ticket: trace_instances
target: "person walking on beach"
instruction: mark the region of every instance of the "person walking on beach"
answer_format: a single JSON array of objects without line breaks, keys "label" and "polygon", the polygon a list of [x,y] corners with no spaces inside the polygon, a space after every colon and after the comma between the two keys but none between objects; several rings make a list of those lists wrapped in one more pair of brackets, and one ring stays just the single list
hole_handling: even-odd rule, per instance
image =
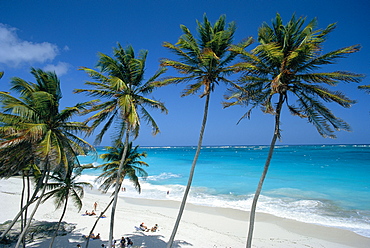
[{"label": "person walking on beach", "polygon": [[133,243],[133,242],[128,236],[127,238],[127,247],[132,247]]},{"label": "person walking on beach", "polygon": [[126,240],[124,236],[123,235],[120,241],[120,244],[122,248],[126,246]]},{"label": "person walking on beach", "polygon": [[96,211],[97,207],[97,206],[98,205],[96,201],[94,204],[94,211]]}]

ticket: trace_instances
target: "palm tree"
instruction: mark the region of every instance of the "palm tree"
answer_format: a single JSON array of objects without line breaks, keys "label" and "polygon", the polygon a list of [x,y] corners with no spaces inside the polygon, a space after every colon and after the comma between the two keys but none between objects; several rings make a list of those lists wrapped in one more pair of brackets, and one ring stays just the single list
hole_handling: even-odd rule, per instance
[{"label": "palm tree", "polygon": [[[161,59],[161,66],[172,67],[181,74],[185,74],[184,76],[170,77],[157,84],[157,86],[164,86],[170,84],[186,83],[193,81],[183,92],[182,96],[187,96],[196,93],[203,88],[203,92],[200,96],[201,98],[205,97],[205,102],[203,118],[196,152],[193,161],[188,181],[173,231],[167,246],[168,248],[172,246],[185,206],[187,197],[189,193],[195,168],[200,152],[205,128],[207,120],[210,96],[216,85],[220,83],[231,83],[227,76],[235,72],[234,68],[229,65],[237,55],[228,51],[233,41],[233,38],[236,28],[234,21],[226,25],[225,21],[226,17],[223,15],[212,25],[204,14],[203,23],[197,22],[197,31],[199,38],[195,38],[187,27],[183,25],[180,26],[183,32],[175,45],[165,41],[163,45],[179,57],[179,61],[168,59]],[[238,45],[242,47],[247,47],[252,41],[251,37]]]},{"label": "palm tree", "polygon": [[120,160],[122,156],[124,150],[124,146],[122,143],[117,146],[113,147],[106,147],[108,153],[100,155],[104,161],[109,161],[95,168],[102,168],[103,170],[102,174],[95,180],[101,184],[99,188],[105,193],[112,187],[115,187],[117,183],[117,179],[119,178],[118,185],[121,189],[121,185],[125,177],[128,177],[133,184],[135,188],[141,194],[141,189],[139,181],[139,177],[146,178],[147,174],[145,170],[140,167],[145,166],[150,166],[145,162],[138,160],[148,155],[144,152],[140,153],[136,150],[138,150],[138,146],[132,148],[132,141],[128,145],[128,150],[120,177],[117,177],[117,175]]},{"label": "palm tree", "polygon": [[[125,50],[118,43],[118,48],[114,48],[114,58],[99,52],[99,58],[97,66],[98,70],[95,70],[84,67],[82,69],[99,82],[86,82],[87,85],[94,87],[93,89],[75,89],[76,93],[84,92],[91,96],[106,99],[105,102],[98,102],[84,113],[98,112],[87,119],[87,122],[92,121],[92,128],[94,129],[105,121],[100,133],[96,136],[96,144],[100,143],[103,136],[112,125],[116,124],[116,131],[114,138],[117,145],[124,139],[125,148],[122,154],[117,175],[117,181],[121,180],[119,177],[121,176],[128,148],[130,137],[136,138],[139,134],[140,122],[142,120],[146,121],[153,129],[153,135],[158,133],[159,129],[155,121],[148,111],[147,107],[158,109],[166,113],[168,112],[163,103],[146,97],[155,88],[154,83],[161,74],[165,72],[165,68],[161,68],[150,78],[146,81],[144,81],[145,64],[148,51],[144,50],[140,51],[136,59],[133,47],[129,45]],[[109,247],[111,247],[113,236],[115,208],[117,204],[119,189],[119,184],[116,183],[111,215],[109,242]]]},{"label": "palm tree", "polygon": [[[62,213],[57,225],[54,236],[53,236],[49,247],[51,248],[53,246],[54,240],[57,235],[61,222],[65,214],[69,199],[71,199],[80,212],[82,206],[82,200],[84,193],[84,187],[88,187],[92,188],[91,184],[87,182],[77,182],[77,178],[82,174],[73,168],[76,166],[72,164],[68,166],[67,171],[62,169],[55,172],[50,177],[51,182],[44,185],[49,191],[45,194],[42,202],[44,202],[50,198],[54,198],[54,201],[57,209],[64,205]],[[73,163],[73,161],[70,162]]]},{"label": "palm tree", "polygon": [[[255,216],[256,206],[272,157],[275,144],[280,135],[280,123],[282,107],[286,105],[291,114],[304,118],[315,126],[321,136],[335,138],[334,130],[350,130],[350,126],[331,112],[323,103],[323,101],[336,103],[343,107],[349,108],[354,102],[338,91],[331,91],[324,85],[335,86],[341,82],[360,82],[362,75],[344,71],[326,72],[314,72],[323,65],[333,64],[336,59],[345,57],[349,54],[356,52],[360,49],[359,45],[350,46],[326,53],[322,53],[322,46],[328,35],[335,28],[335,24],[330,24],[324,29],[315,30],[317,23],[315,18],[304,27],[305,18],[296,18],[294,14],[287,24],[283,25],[281,17],[278,13],[270,26],[265,23],[259,28],[258,37],[259,45],[249,53],[238,46],[233,47],[233,51],[242,55],[245,61],[237,65],[238,69],[243,70],[244,74],[240,79],[240,84],[235,84],[228,99],[234,99],[234,102],[226,103],[226,106],[238,104],[243,105],[250,104],[252,108],[242,117],[249,117],[252,109],[260,105],[264,112],[275,115],[275,125],[274,132],[266,162],[251,207],[249,232],[247,242],[247,247],[251,247]],[[296,100],[296,105],[292,104],[292,99]]]},{"label": "palm tree", "polygon": [[[0,92],[0,99],[2,103],[3,112],[0,113],[0,135],[1,139],[0,146],[0,153],[3,154],[7,153],[6,159],[1,163],[3,176],[8,176],[18,172],[30,165],[30,164],[35,163],[42,173],[35,189],[34,195],[35,197],[43,182],[47,183],[50,172],[68,164],[68,159],[75,159],[78,164],[76,156],[80,154],[85,154],[85,150],[94,150],[94,148],[85,141],[74,134],[81,131],[88,131],[89,127],[83,123],[70,121],[71,118],[85,108],[86,104],[81,104],[59,111],[59,102],[62,96],[60,89],[60,82],[55,73],[32,68],[31,72],[36,79],[36,83],[27,82],[20,78],[13,78],[11,82],[12,85],[11,90],[19,94],[19,98],[14,97],[9,94],[4,92]],[[22,240],[40,203],[45,192],[45,187],[40,194],[35,207],[30,217],[26,226],[20,236],[16,247],[19,247]],[[31,202],[27,203],[27,207],[35,200],[31,196]],[[6,232],[3,232],[1,239],[5,236]]]},{"label": "palm tree", "polygon": [[[145,162],[144,162],[139,159],[148,155],[144,152],[140,153],[137,151],[139,146],[132,148],[132,141],[128,145],[128,151],[125,156],[125,160],[121,174],[119,177],[117,177],[117,174],[120,164],[121,159],[125,148],[125,145],[121,143],[114,147],[106,147],[108,153],[102,154],[100,157],[108,163],[102,164],[94,168],[102,168],[103,170],[102,174],[95,181],[101,184],[99,188],[102,192],[107,193],[110,188],[115,188],[118,183],[120,189],[123,181],[127,177],[133,184],[136,190],[141,194],[141,188],[139,180],[139,177],[145,179],[148,175],[146,171],[140,167],[145,166],[150,166]],[[101,217],[113,202],[113,198],[104,211],[101,212],[99,217]],[[89,236],[92,234],[98,221],[101,218],[98,218],[95,223],[89,234]],[[88,247],[89,239],[86,244],[86,248]],[[117,184],[117,178],[120,180]]]}]

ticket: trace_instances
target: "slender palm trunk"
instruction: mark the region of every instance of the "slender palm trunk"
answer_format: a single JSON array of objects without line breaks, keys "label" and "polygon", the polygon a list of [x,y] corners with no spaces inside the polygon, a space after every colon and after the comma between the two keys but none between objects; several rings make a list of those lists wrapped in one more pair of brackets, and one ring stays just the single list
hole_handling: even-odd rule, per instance
[{"label": "slender palm trunk", "polygon": [[[27,231],[31,224],[33,218],[38,208],[45,193],[46,189],[46,187],[43,187],[43,189],[33,210],[27,222],[27,224],[22,232],[19,237],[16,245],[15,248],[19,248],[20,244],[22,243],[22,239],[24,238]],[[44,184],[46,185],[48,181],[50,173],[49,168],[49,166],[47,166],[46,171],[46,175]]]},{"label": "slender palm trunk", "polygon": [[255,217],[257,202],[260,195],[265,178],[267,174],[268,170],[272,157],[275,145],[280,132],[280,118],[281,110],[283,102],[283,97],[284,97],[281,93],[279,96],[279,101],[276,109],[274,134],[270,145],[268,156],[265,163],[264,169],[261,176],[259,183],[254,196],[251,208],[250,215],[250,219],[248,235],[246,247],[251,248],[254,228]]},{"label": "slender palm trunk", "polygon": [[[20,211],[22,210],[24,202],[25,194],[26,185],[25,176],[25,172],[23,169],[22,174],[22,191],[21,198]],[[25,225],[24,224],[26,221],[26,217],[23,213],[21,216],[21,232],[22,232]],[[25,247],[24,244],[23,247]]]},{"label": "slender palm trunk", "polygon": [[[15,224],[19,218],[23,214],[24,210],[26,214],[25,214],[27,217],[27,211],[29,206],[36,201],[37,194],[39,191],[41,187],[43,180],[44,180],[46,171],[45,171],[40,179],[39,179],[33,194],[32,196],[25,206],[22,208],[14,218],[12,222],[5,231],[1,234],[0,239],[0,240],[4,239],[6,235],[11,229]],[[29,179],[29,175],[28,177],[28,193],[30,189]],[[28,194],[30,194],[29,192]]]},{"label": "slender palm trunk", "polygon": [[[30,180],[29,171],[27,174],[27,203],[30,202],[30,194],[31,196],[30,189]],[[26,224],[28,213],[28,208],[26,208],[24,212],[24,227]],[[25,241],[25,237],[22,242],[23,242],[23,247],[25,248],[26,246]]]},{"label": "slender palm trunk", "polygon": [[[31,189],[30,186],[31,188],[30,181],[30,176],[28,172],[27,175],[27,203],[31,202],[30,201],[30,197],[31,193],[30,194],[31,190],[30,192]],[[27,220],[28,210],[28,208],[26,208],[24,212],[25,220]],[[34,199],[36,198],[36,194],[35,193],[35,197]]]},{"label": "slender palm trunk", "polygon": [[51,242],[49,246],[49,248],[52,248],[53,244],[58,232],[62,219],[63,219],[66,212],[68,202],[69,194],[69,193],[66,195],[65,202],[62,214],[57,225],[55,232],[52,238]]},{"label": "slender palm trunk", "polygon": [[[105,211],[102,211],[97,219],[94,224],[88,236],[89,237],[90,237],[94,230],[98,222],[101,218],[111,205],[113,203],[114,199],[113,197],[112,200],[110,202],[104,210]],[[88,238],[86,244],[85,248],[88,248],[89,243],[90,239],[91,238]]]},{"label": "slender palm trunk", "polygon": [[111,248],[112,246],[114,227],[114,222],[116,207],[118,199],[118,196],[121,185],[121,176],[124,164],[128,150],[129,138],[129,130],[127,126],[126,136],[125,138],[124,149],[120,163],[117,173],[117,176],[114,195],[114,199],[111,212],[110,226],[109,241],[108,247]]},{"label": "slender palm trunk", "polygon": [[210,97],[210,91],[206,96],[203,119],[199,137],[197,149],[195,154],[190,172],[188,181],[183,197],[178,214],[173,231],[167,245],[167,248],[171,248],[173,244],[175,236],[177,232],[185,206],[192,182],[196,164],[199,156],[202,145],[203,137],[207,120],[208,112]]}]

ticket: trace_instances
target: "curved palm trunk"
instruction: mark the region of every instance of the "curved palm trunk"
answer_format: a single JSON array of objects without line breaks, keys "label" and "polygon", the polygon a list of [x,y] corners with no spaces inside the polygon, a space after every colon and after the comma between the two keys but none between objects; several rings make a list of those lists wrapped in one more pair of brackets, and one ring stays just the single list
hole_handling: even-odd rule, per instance
[{"label": "curved palm trunk", "polygon": [[[23,214],[24,210],[26,214],[25,214],[27,217],[27,212],[28,208],[31,204],[35,202],[37,194],[39,191],[46,174],[45,175],[46,171],[41,178],[39,180],[32,196],[30,200],[28,200],[27,204],[24,206],[23,207],[14,218],[12,222],[5,231],[1,234],[0,239],[0,240],[4,239],[6,235],[11,229],[15,224],[19,218]],[[29,179],[29,175],[28,177],[28,193],[30,189]]]},{"label": "curved palm trunk", "polygon": [[195,154],[190,172],[188,181],[183,197],[178,214],[173,231],[167,245],[167,248],[171,248],[173,244],[175,236],[177,232],[186,203],[187,197],[189,193],[192,182],[196,164],[199,156],[202,144],[203,138],[204,133],[207,120],[208,113],[208,109],[210,97],[210,93],[209,92],[206,96],[203,119],[200,133],[198,143],[197,149]]},{"label": "curved palm trunk", "polygon": [[[41,203],[41,201],[45,193],[46,189],[46,187],[43,187],[43,189],[33,210],[33,211],[30,216],[28,222],[27,220],[27,224],[22,232],[19,237],[16,245],[15,248],[19,248],[20,244],[22,243],[22,239],[24,238],[26,233],[31,225],[32,219],[34,216],[38,208]],[[49,177],[50,172],[49,169],[49,165],[46,170],[45,184],[47,184]]]},{"label": "curved palm trunk", "polygon": [[68,200],[69,197],[67,193],[65,203],[62,214],[57,225],[55,232],[52,238],[51,242],[49,246],[49,248],[52,248],[53,244],[58,232],[62,219],[63,219],[67,208]]},{"label": "curved palm trunk", "polygon": [[272,157],[275,145],[278,137],[279,137],[280,129],[279,127],[280,123],[280,118],[281,110],[283,102],[283,96],[284,95],[280,94],[279,99],[279,101],[276,109],[274,134],[270,145],[268,156],[265,163],[264,169],[261,176],[259,183],[254,196],[251,208],[250,215],[250,219],[248,235],[246,247],[251,248],[252,243],[252,239],[254,228],[255,217],[256,209],[257,202],[260,195],[260,193],[262,189],[263,183],[267,174],[268,170]]},{"label": "curved palm trunk", "polygon": [[[114,198],[113,198],[104,210],[105,211],[102,211],[97,219],[94,224],[88,236],[89,237],[90,237],[94,230],[98,222],[104,214],[108,209],[113,202],[114,200]],[[85,248],[88,248],[89,243],[90,239],[91,238],[88,238],[86,244]]]},{"label": "curved palm trunk", "polygon": [[129,130],[127,127],[126,134],[124,148],[124,149],[120,163],[117,173],[117,181],[115,186],[114,199],[111,212],[110,226],[109,241],[108,247],[111,248],[112,246],[113,237],[114,225],[114,220],[117,202],[118,200],[118,196],[121,184],[120,181],[124,163],[128,149],[129,139]]}]

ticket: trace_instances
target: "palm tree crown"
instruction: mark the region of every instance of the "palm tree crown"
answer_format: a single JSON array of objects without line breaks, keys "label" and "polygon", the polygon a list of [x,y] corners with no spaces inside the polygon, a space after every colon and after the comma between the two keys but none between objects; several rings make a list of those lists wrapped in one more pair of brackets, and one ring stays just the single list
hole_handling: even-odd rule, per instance
[{"label": "palm tree crown", "polygon": [[[355,45],[343,48],[323,54],[323,44],[326,40],[329,33],[334,30],[336,24],[330,24],[324,29],[315,30],[317,23],[315,18],[304,27],[305,18],[297,18],[293,16],[287,24],[283,25],[281,17],[278,13],[271,27],[265,22],[260,28],[258,34],[259,45],[249,53],[240,47],[234,46],[232,50],[242,55],[244,61],[236,66],[245,72],[239,83],[231,92],[229,99],[233,99],[236,101],[225,105],[242,104],[251,104],[252,108],[260,105],[266,113],[275,113],[276,109],[272,103],[274,95],[279,95],[292,114],[304,118],[314,125],[320,134],[325,137],[335,138],[332,127],[336,130],[350,130],[349,124],[336,117],[320,100],[327,102],[334,102],[344,107],[350,107],[354,102],[338,91],[331,91],[324,86],[335,86],[340,82],[359,82],[363,76],[358,74],[345,71],[325,72],[314,72],[322,66],[332,64],[339,58],[345,57],[349,54],[359,51],[360,45]],[[293,105],[289,98],[295,98],[297,104]],[[249,117],[250,113],[248,111],[244,117]]]},{"label": "palm tree crown", "polygon": [[[108,163],[101,164],[96,168],[103,168],[103,172],[97,179],[98,182],[102,182],[100,188],[103,192],[107,192],[111,187],[116,185],[117,181],[117,174],[119,166],[120,160],[122,156],[124,150],[124,146],[121,142],[117,147],[107,147],[108,153],[100,155],[102,159]],[[145,166],[149,166],[148,164],[140,160],[142,157],[146,157],[148,155],[144,152],[140,153],[136,150],[138,150],[138,146],[132,148],[132,143],[130,142],[128,146],[128,150],[121,174],[119,183],[120,187],[125,177],[128,177],[140,194],[141,188],[139,181],[139,177],[147,178],[147,174],[145,170],[140,167]]]},{"label": "palm tree crown", "polygon": [[[0,133],[3,140],[0,144],[1,150],[6,152],[11,151],[17,152],[23,148],[30,151],[33,150],[40,160],[44,160],[46,156],[50,156],[49,162],[56,166],[68,164],[67,157],[75,157],[80,154],[85,154],[86,149],[94,150],[87,142],[76,136],[77,132],[89,131],[89,127],[82,123],[70,121],[73,116],[77,114],[84,108],[83,104],[76,105],[59,111],[59,102],[62,97],[60,89],[60,82],[55,73],[51,72],[45,72],[40,69],[31,68],[31,72],[36,79],[36,83],[27,82],[20,78],[12,78],[12,90],[20,94],[19,99],[7,93],[0,92],[0,98],[2,102],[3,111],[0,115],[0,120],[2,124],[0,128]],[[17,172],[14,166],[17,162],[13,159],[2,172],[8,175]],[[34,154],[24,153],[20,157],[25,157]],[[18,160],[23,163],[26,160]]]},{"label": "palm tree crown", "polygon": [[153,83],[161,74],[165,72],[165,68],[160,68],[149,80],[144,81],[145,64],[148,51],[143,50],[139,52],[138,58],[135,58],[135,54],[131,45],[124,49],[118,43],[118,48],[114,48],[114,58],[99,52],[99,60],[97,65],[98,71],[84,67],[80,68],[99,82],[86,82],[86,84],[95,88],[91,89],[75,89],[75,93],[84,92],[91,96],[107,100],[104,102],[99,102],[84,113],[99,111],[86,121],[93,121],[92,126],[93,129],[99,125],[106,121],[101,132],[96,138],[96,143],[100,143],[104,135],[112,124],[118,123],[117,135],[115,135],[117,142],[121,141],[127,129],[136,137],[138,134],[141,118],[153,127],[153,134],[157,134],[159,130],[158,126],[155,121],[149,113],[147,107],[159,109],[167,114],[167,110],[163,103],[146,97],[145,96],[153,91],[154,87]]},{"label": "palm tree crown", "polygon": [[[226,76],[235,72],[235,68],[228,66],[238,54],[228,51],[232,43],[236,27],[234,21],[226,25],[226,17],[223,15],[212,25],[204,14],[202,23],[197,20],[197,27],[198,39],[194,37],[188,28],[183,25],[180,26],[183,32],[175,45],[168,42],[164,42],[163,46],[167,48],[179,57],[179,61],[168,59],[161,59],[161,65],[164,66],[172,67],[185,76],[175,77],[170,77],[160,82],[160,86],[175,83],[186,83],[192,81],[183,92],[182,96],[186,96],[197,92],[204,86],[202,97],[209,94],[219,82],[229,83],[230,81]],[[238,45],[245,48],[252,42],[251,37]]]}]

